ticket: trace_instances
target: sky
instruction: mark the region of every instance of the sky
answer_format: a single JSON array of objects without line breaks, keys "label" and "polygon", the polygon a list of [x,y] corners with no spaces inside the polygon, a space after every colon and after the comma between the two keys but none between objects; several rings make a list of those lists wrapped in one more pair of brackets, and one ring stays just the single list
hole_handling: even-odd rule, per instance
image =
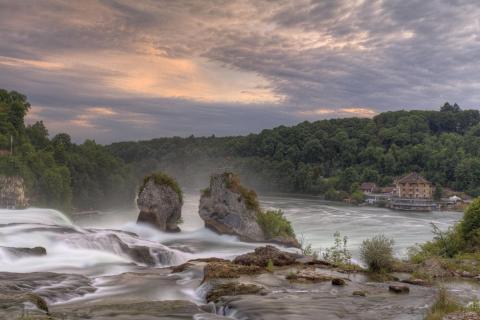
[{"label": "sky", "polygon": [[49,0],[0,0],[0,87],[25,93],[32,105],[27,121],[44,121],[51,134],[67,132],[77,141],[92,138],[101,143],[126,140],[138,140],[166,136],[218,136],[246,134],[277,126],[337,117],[371,117],[380,112],[403,109],[438,109],[445,101],[456,102],[462,107],[478,109],[480,98],[480,2],[456,0],[265,0],[238,1],[230,0],[134,0],[93,0],[71,1]]}]

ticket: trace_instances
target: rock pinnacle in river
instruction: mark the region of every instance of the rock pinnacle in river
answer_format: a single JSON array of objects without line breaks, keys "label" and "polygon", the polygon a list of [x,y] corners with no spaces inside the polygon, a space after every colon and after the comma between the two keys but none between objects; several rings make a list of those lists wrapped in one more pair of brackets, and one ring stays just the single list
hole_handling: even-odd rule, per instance
[{"label": "rock pinnacle in river", "polygon": [[220,234],[228,234],[237,236],[244,241],[263,242],[276,242],[288,246],[299,247],[299,244],[295,237],[293,230],[289,222],[285,219],[280,211],[268,211],[266,212],[261,209],[255,192],[246,188],[240,184],[239,177],[232,173],[227,172],[220,174],[215,174],[211,176],[209,187],[203,190],[200,200],[199,211],[199,215],[205,221],[205,226]]},{"label": "rock pinnacle in river", "polygon": [[163,231],[176,232],[180,231],[178,225],[181,220],[181,210],[183,203],[182,192],[177,183],[174,179],[162,173],[154,173],[144,178],[137,200],[137,204],[140,210],[140,212],[137,223],[148,223]]}]

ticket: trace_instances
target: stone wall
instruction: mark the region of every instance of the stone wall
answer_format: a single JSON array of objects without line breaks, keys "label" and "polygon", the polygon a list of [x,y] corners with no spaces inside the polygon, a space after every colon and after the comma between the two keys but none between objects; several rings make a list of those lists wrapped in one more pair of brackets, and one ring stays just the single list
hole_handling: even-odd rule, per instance
[{"label": "stone wall", "polygon": [[17,209],[24,208],[28,206],[28,200],[26,196],[26,192],[23,178],[19,176],[8,176],[0,175],[0,208],[12,208]]}]

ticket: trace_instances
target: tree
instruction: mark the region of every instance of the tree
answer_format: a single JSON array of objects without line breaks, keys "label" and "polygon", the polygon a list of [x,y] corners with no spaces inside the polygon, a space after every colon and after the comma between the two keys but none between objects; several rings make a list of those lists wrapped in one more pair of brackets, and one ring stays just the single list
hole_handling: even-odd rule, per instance
[{"label": "tree", "polygon": [[435,188],[433,195],[434,200],[438,201],[441,200],[442,195],[443,191],[443,187],[442,189],[441,185],[436,185]]},{"label": "tree", "polygon": [[50,141],[49,142],[48,135],[48,131],[43,122],[44,121],[37,121],[35,124],[27,126],[26,131],[26,133],[29,139],[33,146],[37,149],[43,149],[47,147]]},{"label": "tree", "polygon": [[454,106],[450,105],[451,104],[447,102],[441,107],[440,111],[443,112],[460,112],[461,110],[461,109],[456,102],[455,104],[454,102]]}]

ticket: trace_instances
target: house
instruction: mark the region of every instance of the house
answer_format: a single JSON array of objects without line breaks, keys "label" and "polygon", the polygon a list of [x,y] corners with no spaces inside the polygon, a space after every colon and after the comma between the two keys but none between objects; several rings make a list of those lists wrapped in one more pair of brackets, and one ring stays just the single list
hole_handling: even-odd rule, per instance
[{"label": "house", "polygon": [[394,186],[385,186],[387,187],[380,188],[380,193],[383,194],[392,196],[395,195],[396,189],[396,187]]},{"label": "house", "polygon": [[360,187],[360,190],[364,193],[372,193],[377,189],[377,185],[375,183],[371,182],[363,182]]},{"label": "house", "polygon": [[396,197],[404,199],[432,199],[433,193],[433,185],[419,174],[415,172],[412,172],[400,178],[395,182],[396,186]]}]

